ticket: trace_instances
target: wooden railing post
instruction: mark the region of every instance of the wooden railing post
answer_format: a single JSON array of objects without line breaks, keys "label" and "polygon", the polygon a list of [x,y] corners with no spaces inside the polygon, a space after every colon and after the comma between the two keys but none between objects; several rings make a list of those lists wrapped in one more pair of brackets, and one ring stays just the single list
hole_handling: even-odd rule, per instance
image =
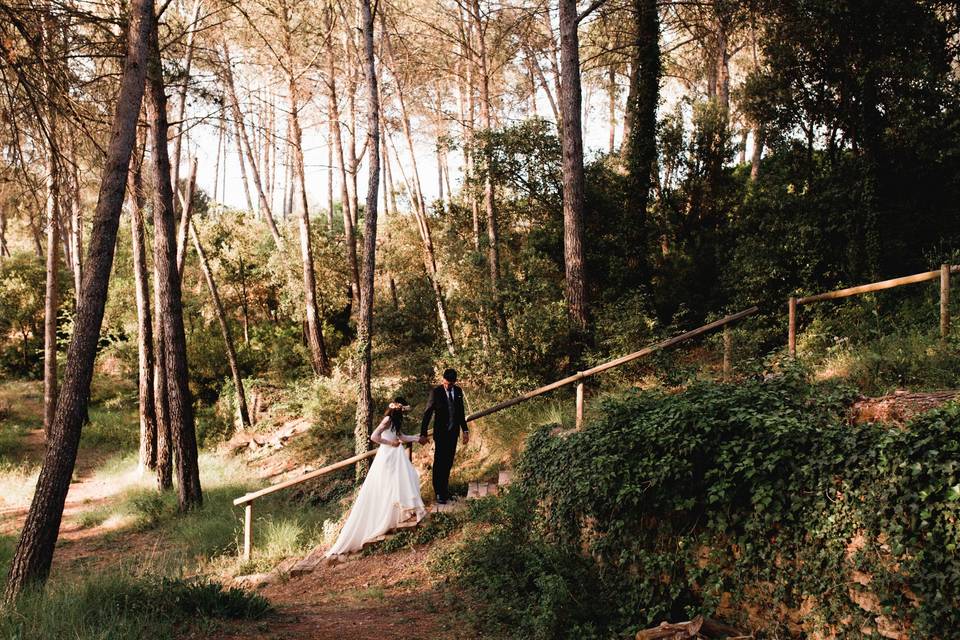
[{"label": "wooden railing post", "polygon": [[245,504],[244,515],[244,537],[243,558],[246,562],[250,560],[252,547],[252,521],[253,503],[252,501]]},{"label": "wooden railing post", "polygon": [[582,428],[584,415],[584,384],[581,380],[576,387],[576,427],[578,430]]},{"label": "wooden railing post", "polygon": [[730,381],[732,374],[732,339],[729,325],[724,325],[723,334],[723,362],[722,369],[724,381]]},{"label": "wooden railing post", "polygon": [[790,296],[788,303],[788,350],[791,357],[796,357],[796,327],[797,305],[797,298],[794,296]]},{"label": "wooden railing post", "polygon": [[949,306],[950,292],[950,276],[951,268],[949,264],[942,264],[940,271],[940,327],[941,339],[945,341],[948,337],[950,332],[950,310]]}]

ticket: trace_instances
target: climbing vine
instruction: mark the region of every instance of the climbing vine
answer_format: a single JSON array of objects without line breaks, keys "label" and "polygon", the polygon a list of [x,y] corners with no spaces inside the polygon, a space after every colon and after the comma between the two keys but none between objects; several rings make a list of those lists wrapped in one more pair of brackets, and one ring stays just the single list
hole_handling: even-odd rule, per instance
[{"label": "climbing vine", "polygon": [[[703,612],[746,626],[761,623],[767,633],[783,637],[824,629],[846,638],[876,637],[878,626],[898,629],[915,639],[936,637],[960,624],[960,559],[955,548],[960,538],[960,407],[956,403],[923,415],[905,427],[848,424],[844,416],[854,390],[838,384],[810,383],[802,370],[790,367],[772,378],[735,385],[701,382],[679,393],[631,392],[606,401],[597,419],[583,430],[562,437],[543,428],[532,435],[519,468],[519,483],[491,527],[461,556],[461,585],[475,596],[474,613],[501,630],[525,624],[532,637],[585,637],[584,629],[605,636]],[[562,626],[533,614],[544,610],[547,593],[568,619]],[[507,568],[509,579],[494,579]]]}]

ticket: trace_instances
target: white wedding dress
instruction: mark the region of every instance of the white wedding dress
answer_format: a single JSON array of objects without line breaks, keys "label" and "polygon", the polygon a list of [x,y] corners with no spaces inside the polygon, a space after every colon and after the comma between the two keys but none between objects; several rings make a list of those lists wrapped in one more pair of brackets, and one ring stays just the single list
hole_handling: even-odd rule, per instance
[{"label": "white wedding dress", "polygon": [[364,544],[384,534],[401,523],[418,522],[427,514],[420,493],[419,474],[410,461],[404,447],[391,445],[399,440],[404,443],[419,441],[417,436],[398,435],[391,427],[391,420],[386,416],[371,436],[371,440],[380,444],[364,482],[338,538],[332,547],[326,552],[327,557],[344,554],[360,550]]}]

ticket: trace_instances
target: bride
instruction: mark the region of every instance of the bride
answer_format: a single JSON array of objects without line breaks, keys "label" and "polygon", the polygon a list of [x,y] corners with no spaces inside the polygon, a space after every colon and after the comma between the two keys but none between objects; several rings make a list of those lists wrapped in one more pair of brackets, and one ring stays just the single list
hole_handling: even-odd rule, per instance
[{"label": "bride", "polygon": [[360,550],[365,543],[384,534],[401,523],[417,523],[425,516],[426,510],[421,497],[419,475],[405,453],[402,444],[419,441],[419,437],[404,435],[401,430],[403,413],[410,410],[403,397],[397,397],[390,405],[383,419],[369,438],[380,445],[364,482],[357,496],[349,516],[333,546],[327,551],[326,558]]}]

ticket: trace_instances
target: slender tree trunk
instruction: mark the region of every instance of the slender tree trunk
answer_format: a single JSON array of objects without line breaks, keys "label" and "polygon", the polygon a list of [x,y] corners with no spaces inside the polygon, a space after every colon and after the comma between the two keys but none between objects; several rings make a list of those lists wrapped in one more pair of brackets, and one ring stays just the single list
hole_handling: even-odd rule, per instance
[{"label": "slender tree trunk", "polygon": [[10,253],[6,238],[7,222],[5,206],[0,202],[0,258],[9,257]]},{"label": "slender tree trunk", "polygon": [[348,263],[351,279],[351,304],[353,309],[359,309],[360,276],[357,257],[355,233],[349,195],[347,191],[348,179],[344,160],[343,143],[340,125],[340,115],[338,105],[333,50],[331,45],[328,60],[328,108],[331,130],[334,142],[334,149],[341,182],[341,206],[343,215],[345,242],[347,250]]},{"label": "slender tree trunk", "polygon": [[335,205],[334,194],[334,169],[333,146],[332,123],[328,123],[327,165],[327,227],[332,232],[334,228],[334,209]]},{"label": "slender tree trunk", "polygon": [[147,72],[147,109],[152,151],[155,193],[153,205],[154,232],[154,258],[160,276],[155,285],[159,295],[161,322],[157,328],[163,335],[166,351],[165,355],[167,399],[175,461],[179,509],[184,511],[200,506],[202,502],[192,401],[189,388],[185,332],[183,321],[180,277],[177,268],[173,200],[167,142],[166,100],[157,30],[155,25],[150,36],[150,56]]},{"label": "slender tree trunk", "polygon": [[44,582],[48,576],[60,527],[65,499],[73,472],[91,381],[126,185],[126,177],[143,95],[147,37],[153,23],[153,0],[132,0],[130,4],[129,33],[121,82],[91,235],[83,292],[67,354],[64,380],[58,402],[53,426],[34,494],[10,567],[4,598],[6,604],[12,604],[28,585]]},{"label": "slender tree trunk", "polygon": [[83,225],[82,212],[81,189],[78,164],[79,160],[75,152],[72,171],[71,218],[71,230],[72,234],[71,243],[73,251],[73,270],[76,306],[79,306],[82,289],[83,257]]},{"label": "slender tree trunk", "polygon": [[760,167],[764,143],[764,130],[762,126],[755,126],[753,129],[753,145],[751,157],[751,163],[750,180],[755,182],[759,174]]},{"label": "slender tree trunk", "polygon": [[220,176],[220,171],[221,157],[223,150],[223,145],[224,129],[222,120],[220,120],[218,124],[217,153],[215,163],[214,171],[213,188],[211,200],[213,204],[218,201],[218,191]]},{"label": "slender tree trunk", "polygon": [[[656,115],[659,98],[659,87],[661,72],[658,7],[656,0],[632,0],[636,17],[635,26],[634,58],[631,62],[631,79],[625,123],[629,122],[629,131],[625,136],[622,148],[628,175],[627,208],[634,221],[630,228],[630,245],[637,247],[645,247],[647,235],[647,209],[657,157],[656,140]],[[632,268],[642,272],[646,270],[646,264],[638,257]],[[643,251],[636,251],[635,256],[642,256]]]},{"label": "slender tree trunk", "polygon": [[233,338],[230,328],[209,263],[207,256],[200,242],[195,226],[191,219],[190,224],[190,232],[211,297],[213,301],[218,321],[225,344],[228,362],[236,391],[238,408],[241,423],[245,428],[251,425],[243,382],[238,367]]},{"label": "slender tree trunk", "polygon": [[157,456],[156,447],[157,434],[156,415],[154,396],[154,362],[152,322],[143,218],[143,202],[141,166],[137,165],[130,173],[129,194],[133,261],[138,325],[138,389],[140,430],[139,451],[139,469],[141,473],[147,469],[155,469]]},{"label": "slender tree trunk", "polygon": [[[234,130],[235,151],[237,155],[241,178],[248,211],[254,212],[253,201],[251,197],[244,158],[243,146],[241,136],[241,131],[242,123],[237,119],[235,114],[233,118]],[[225,181],[224,184],[224,197],[226,197],[225,188]]]},{"label": "slender tree trunk", "polygon": [[[193,198],[196,184],[197,162],[197,158],[194,157],[191,164],[191,169],[182,203],[180,208],[181,214],[178,232],[176,249],[177,253],[176,261],[178,272],[182,278],[186,255],[186,251],[187,231],[189,227],[191,219],[193,206]],[[176,189],[174,193],[175,198],[179,193]]]},{"label": "slender tree trunk", "polygon": [[[443,336],[449,353],[455,356],[455,344],[449,320],[447,314],[445,300],[439,279],[434,247],[432,243],[432,237],[428,219],[420,214],[419,210],[415,207],[414,212],[423,245],[423,257],[428,279],[433,290],[438,313],[438,318]],[[409,191],[410,187],[396,148],[394,150],[398,160],[398,165],[403,179]]]},{"label": "slender tree trunk", "polygon": [[184,61],[184,78],[178,89],[178,99],[176,117],[176,134],[173,140],[174,144],[172,160],[172,186],[175,194],[179,192],[179,186],[181,151],[181,144],[184,131],[184,124],[187,90],[191,73],[195,38],[199,24],[199,19],[201,7],[201,0],[194,0],[190,21],[189,33],[187,37],[186,50]]},{"label": "slender tree trunk", "polygon": [[265,194],[254,152],[247,134],[245,123],[235,89],[229,49],[225,39],[223,40],[223,49],[225,62],[224,69],[224,77],[240,140],[240,146],[246,154],[247,161],[258,197],[259,206],[265,217],[271,234],[278,249],[283,249],[283,239],[276,225],[269,202]]},{"label": "slender tree trunk", "polygon": [[327,375],[330,368],[318,310],[309,216],[308,202],[306,190],[305,170],[302,143],[302,133],[299,121],[299,89],[292,68],[293,63],[291,34],[289,30],[285,30],[286,45],[289,65],[287,78],[290,106],[292,145],[294,156],[294,171],[298,180],[301,199],[298,221],[299,227],[308,343],[310,348],[312,369],[316,375]]},{"label": "slender tree trunk", "polygon": [[355,428],[355,451],[360,454],[369,448],[369,438],[373,425],[373,407],[371,389],[375,256],[378,212],[377,205],[380,172],[379,109],[378,80],[375,67],[373,35],[374,24],[369,0],[361,0],[360,6],[362,15],[365,67],[368,91],[367,133],[369,158],[368,181],[366,197],[363,264],[360,294],[360,308],[358,314],[358,349],[360,356],[360,379]]},{"label": "slender tree trunk", "polygon": [[569,319],[578,336],[576,342],[580,342],[585,336],[588,324],[583,245],[584,174],[581,122],[581,91],[577,10],[577,0],[559,0],[561,66],[562,168],[563,192],[565,280],[565,293]]},{"label": "slender tree trunk", "polygon": [[[484,179],[484,209],[486,217],[488,265],[493,309],[498,331],[502,337],[507,335],[506,317],[503,310],[500,291],[500,275],[499,232],[495,198],[495,189],[491,172],[487,170]],[[484,129],[490,132],[493,127],[489,85],[490,79],[486,43],[485,30],[482,24],[479,0],[473,0],[473,12],[477,27],[477,43],[480,78],[480,116]],[[490,164],[489,149],[484,149],[488,165]]]},{"label": "slender tree trunk", "polygon": [[610,126],[608,144],[608,153],[612,155],[615,149],[616,123],[617,86],[616,81],[616,72],[615,68],[612,64],[608,71],[609,110],[608,113]]},{"label": "slender tree trunk", "polygon": [[[54,142],[47,149],[48,156],[46,184],[46,214],[47,218],[46,245],[46,279],[44,329],[44,425],[45,435],[49,439],[55,418],[57,398],[57,324],[60,239],[60,206],[59,155]],[[54,116],[51,112],[48,135],[53,139],[56,131]]]}]

